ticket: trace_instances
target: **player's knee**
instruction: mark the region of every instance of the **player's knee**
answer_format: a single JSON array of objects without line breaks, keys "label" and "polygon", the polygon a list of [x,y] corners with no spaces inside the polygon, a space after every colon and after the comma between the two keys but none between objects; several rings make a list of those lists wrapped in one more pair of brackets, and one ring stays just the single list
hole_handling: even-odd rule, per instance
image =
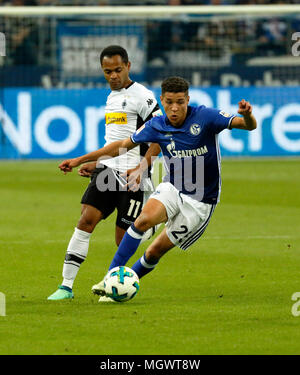
[{"label": "player's knee", "polygon": [[80,218],[77,227],[78,229],[91,233],[94,229],[98,222],[94,217],[88,216],[83,214]]},{"label": "player's knee", "polygon": [[78,223],[77,228],[84,231],[91,233],[94,229],[97,224],[102,218],[103,216],[101,212],[95,208],[86,205],[82,205],[81,216]]},{"label": "player's knee", "polygon": [[147,230],[155,225],[151,219],[150,215],[147,214],[142,212],[137,219],[134,224],[137,229],[143,232],[147,231]]}]

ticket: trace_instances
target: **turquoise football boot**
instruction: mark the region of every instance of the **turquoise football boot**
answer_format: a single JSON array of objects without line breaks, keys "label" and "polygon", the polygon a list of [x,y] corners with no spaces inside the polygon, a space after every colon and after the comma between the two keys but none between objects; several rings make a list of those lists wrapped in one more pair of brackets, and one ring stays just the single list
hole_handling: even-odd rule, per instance
[{"label": "turquoise football boot", "polygon": [[56,300],[73,299],[74,297],[74,295],[71,289],[65,286],[60,285],[58,288],[59,289],[47,298],[49,300]]}]

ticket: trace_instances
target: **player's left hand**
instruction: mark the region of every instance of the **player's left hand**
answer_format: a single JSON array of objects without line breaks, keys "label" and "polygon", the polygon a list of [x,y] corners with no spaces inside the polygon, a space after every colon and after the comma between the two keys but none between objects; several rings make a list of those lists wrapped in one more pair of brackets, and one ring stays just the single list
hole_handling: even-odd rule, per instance
[{"label": "player's left hand", "polygon": [[85,163],[87,164],[83,164],[78,170],[78,174],[83,177],[91,177],[96,167],[96,163]]},{"label": "player's left hand", "polygon": [[129,190],[134,192],[138,190],[139,190],[140,185],[141,181],[141,177],[143,173],[141,169],[140,169],[138,165],[136,168],[130,169],[125,172],[125,173],[121,175],[127,179],[127,186]]},{"label": "player's left hand", "polygon": [[252,113],[252,108],[251,104],[243,99],[238,103],[239,105],[239,107],[237,112],[243,116],[250,116]]}]

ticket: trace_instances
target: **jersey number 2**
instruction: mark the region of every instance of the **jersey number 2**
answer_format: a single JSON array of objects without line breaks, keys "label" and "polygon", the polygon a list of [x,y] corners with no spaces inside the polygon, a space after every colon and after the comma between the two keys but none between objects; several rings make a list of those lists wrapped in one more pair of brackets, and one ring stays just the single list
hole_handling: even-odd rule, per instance
[{"label": "jersey number 2", "polygon": [[182,230],[178,231],[173,231],[171,232],[175,239],[177,240],[180,236],[185,235],[185,236],[180,239],[179,242],[180,243],[182,242],[183,238],[187,236],[188,229],[187,226],[183,225],[181,225]]}]

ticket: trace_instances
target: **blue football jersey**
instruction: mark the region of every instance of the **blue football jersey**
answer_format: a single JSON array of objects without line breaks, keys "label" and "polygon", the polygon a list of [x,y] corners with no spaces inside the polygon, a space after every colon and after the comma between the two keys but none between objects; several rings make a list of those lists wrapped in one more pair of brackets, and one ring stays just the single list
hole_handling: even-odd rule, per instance
[{"label": "blue football jersey", "polygon": [[189,106],[186,119],[182,125],[178,128],[172,126],[166,115],[154,117],[131,136],[132,142],[137,143],[151,142],[159,144],[163,155],[166,174],[163,181],[168,181],[174,185],[179,191],[205,203],[209,203],[214,204],[218,202],[221,188],[220,163],[220,151],[218,141],[218,134],[223,130],[228,128],[234,116],[219,110],[200,106],[199,107]]}]

